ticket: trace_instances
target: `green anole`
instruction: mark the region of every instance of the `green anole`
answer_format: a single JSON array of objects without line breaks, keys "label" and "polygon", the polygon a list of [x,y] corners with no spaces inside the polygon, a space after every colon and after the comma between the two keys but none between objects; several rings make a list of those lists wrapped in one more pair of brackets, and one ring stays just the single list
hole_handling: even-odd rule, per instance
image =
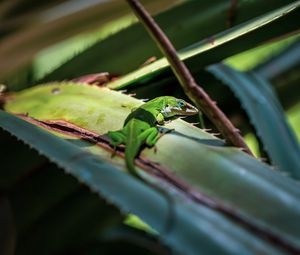
[{"label": "green anole", "polygon": [[142,180],[142,179],[135,167],[134,161],[143,146],[146,145],[150,147],[154,146],[159,139],[160,135],[157,125],[162,125],[167,121],[183,116],[193,115],[198,113],[198,109],[181,99],[169,96],[162,96],[149,101],[132,111],[125,120],[123,128],[121,130],[108,132],[108,135],[111,141],[109,142],[115,147],[120,144],[125,144],[125,159],[127,168],[130,174]]}]

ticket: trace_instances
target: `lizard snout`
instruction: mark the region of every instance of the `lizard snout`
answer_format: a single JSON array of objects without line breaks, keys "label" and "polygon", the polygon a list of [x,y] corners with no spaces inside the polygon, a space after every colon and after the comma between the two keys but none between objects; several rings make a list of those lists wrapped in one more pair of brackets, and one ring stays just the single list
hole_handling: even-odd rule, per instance
[{"label": "lizard snout", "polygon": [[199,112],[198,109],[190,104],[187,103],[184,110],[185,110],[185,115],[194,115],[198,113]]}]

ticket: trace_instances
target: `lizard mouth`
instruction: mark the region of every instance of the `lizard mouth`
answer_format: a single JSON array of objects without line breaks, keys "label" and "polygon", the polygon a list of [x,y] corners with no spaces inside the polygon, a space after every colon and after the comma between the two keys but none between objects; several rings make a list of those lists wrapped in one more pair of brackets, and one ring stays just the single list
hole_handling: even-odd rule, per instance
[{"label": "lizard mouth", "polygon": [[182,108],[178,107],[170,107],[165,109],[164,113],[169,113],[173,112],[173,115],[177,115],[188,116],[197,114],[199,112],[197,108],[187,103]]},{"label": "lizard mouth", "polygon": [[172,117],[177,115],[178,116],[188,116],[197,114],[199,112],[197,108],[191,105],[192,104],[185,103],[185,105],[181,107],[175,106],[177,107],[168,106],[164,108],[161,112],[166,118]]},{"label": "lizard mouth", "polygon": [[198,109],[190,104],[186,103],[186,104],[182,109],[181,108],[179,112],[184,115],[194,115],[198,113],[199,112]]}]

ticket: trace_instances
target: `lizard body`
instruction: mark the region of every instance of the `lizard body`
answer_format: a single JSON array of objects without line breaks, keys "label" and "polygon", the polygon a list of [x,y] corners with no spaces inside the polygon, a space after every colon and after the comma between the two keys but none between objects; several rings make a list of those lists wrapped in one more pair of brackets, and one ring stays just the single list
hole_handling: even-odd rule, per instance
[{"label": "lizard body", "polygon": [[137,178],[142,179],[135,168],[134,161],[138,155],[142,146],[146,145],[150,147],[154,146],[160,136],[157,125],[163,125],[167,121],[183,116],[193,115],[198,113],[198,109],[181,99],[169,96],[164,96],[162,97],[158,97],[142,105],[131,112],[126,119],[121,130],[107,132],[111,140],[111,144],[115,147],[120,144],[125,144],[125,159],[127,168],[130,173]]}]

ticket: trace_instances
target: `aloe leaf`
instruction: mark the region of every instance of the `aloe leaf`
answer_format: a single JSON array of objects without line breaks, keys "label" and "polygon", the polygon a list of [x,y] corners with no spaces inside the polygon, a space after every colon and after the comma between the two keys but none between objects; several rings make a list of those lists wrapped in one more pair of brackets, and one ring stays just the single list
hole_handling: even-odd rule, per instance
[{"label": "aloe leaf", "polygon": [[293,107],[288,113],[288,120],[291,125],[293,127],[293,131],[294,130],[298,140],[299,143],[300,141],[300,108],[300,103],[299,103]]},{"label": "aloe leaf", "polygon": [[300,148],[296,137],[288,124],[283,111],[272,89],[272,86],[263,78],[254,72],[242,73],[222,64],[209,66],[208,70],[212,73],[231,89],[239,99],[242,106],[250,117],[251,122],[255,128],[258,135],[262,141],[265,149],[268,153],[273,164],[280,170],[288,173],[293,177],[300,180],[300,163],[299,159],[300,155]]},{"label": "aloe leaf", "polygon": [[[127,242],[127,244],[137,246],[137,248],[143,248],[143,249],[151,252],[151,254],[171,254],[170,250],[160,242],[157,236],[141,230],[122,224],[117,226],[109,229],[102,234],[101,237],[99,235],[99,241],[111,243],[118,242],[121,240]],[[101,250],[101,243],[99,243],[100,248]]]},{"label": "aloe leaf", "polygon": [[[285,6],[262,16],[258,17],[231,29],[226,30],[207,39],[198,42],[184,49],[179,51],[179,56],[181,60],[185,60],[188,65],[193,69],[199,69],[201,66],[213,63],[246,49],[256,44],[261,43],[266,40],[298,29],[298,27],[290,25],[298,14],[300,5],[300,2],[295,2]],[[154,63],[139,69],[114,82],[110,83],[109,87],[113,89],[121,89],[137,81],[142,82],[151,76],[155,76],[167,68],[169,65],[166,59],[162,58]],[[285,32],[277,28],[278,24],[285,25]]]},{"label": "aloe leaf", "polygon": [[[34,14],[30,13],[14,19],[2,20],[0,28],[9,30],[19,26],[23,29],[18,29],[13,33],[1,39],[0,58],[4,60],[0,64],[0,77],[5,78],[15,70],[23,66],[31,61],[35,53],[46,47],[69,37],[85,31],[88,29],[95,29],[129,13],[130,10],[124,1],[94,1],[72,2],[67,1],[66,3],[61,3],[44,9]],[[165,8],[174,4],[174,0],[155,1],[146,1],[145,5],[154,8]],[[34,23],[34,25],[27,25]]]},{"label": "aloe leaf", "polygon": [[[0,114],[0,125],[7,130],[33,147],[59,165],[67,172],[75,176],[79,181],[84,183],[99,195],[104,197],[116,205],[124,212],[132,212],[138,215],[157,230],[162,232],[166,223],[168,215],[168,204],[163,196],[135,179],[119,171],[113,166],[103,161],[100,157],[96,157],[91,154],[84,153],[80,147],[74,145],[12,115],[1,111]],[[171,230],[162,239],[180,252],[187,254],[198,254],[200,250],[204,253],[241,254],[246,254],[256,252],[263,252],[266,254],[282,254],[281,252],[237,226],[227,219],[215,212],[202,206],[185,203],[181,200],[174,199],[172,206],[174,213]]]},{"label": "aloe leaf", "polygon": [[[224,146],[220,140],[183,121],[178,120],[168,124],[165,128],[175,128],[175,132],[163,136],[157,143],[157,153],[152,149],[144,149],[141,154],[141,158],[155,162],[166,168],[197,191],[219,203],[234,208],[233,212],[238,214],[250,224],[278,236],[283,240],[296,246],[300,246],[299,239],[299,229],[293,222],[300,217],[300,208],[299,204],[300,189],[294,182],[273,171],[266,165],[248,156],[236,149]],[[7,111],[18,113],[26,113],[41,120],[63,120],[99,134],[103,134],[110,130],[116,130],[121,128],[125,119],[132,108],[142,103],[138,100],[120,93],[105,88],[71,83],[55,83],[29,89],[11,96],[5,107]],[[99,146],[92,146],[86,142],[69,137],[68,142],[72,144],[72,148],[79,150],[82,156],[93,154],[109,163],[99,163],[99,167],[103,164],[107,170],[114,166],[120,169],[125,169],[124,160],[119,157],[111,158],[111,152]],[[49,158],[59,157],[57,163],[65,163],[64,168],[69,164],[73,167],[73,162],[66,162],[59,151],[65,151],[64,147],[60,149],[56,143],[50,143],[47,149],[53,152],[47,154]],[[141,171],[144,176],[152,182],[160,182],[145,172]],[[84,178],[84,171],[77,169],[75,174],[82,174]],[[161,212],[166,218],[167,209],[165,208]],[[166,201],[160,201],[161,206],[167,206]],[[86,174],[88,180],[93,180],[90,174]],[[157,230],[156,225],[146,220],[153,227]],[[167,190],[172,189],[170,185],[166,185]],[[115,191],[112,198],[117,200]],[[35,145],[39,151],[41,145]],[[273,208],[282,208],[274,211]],[[130,201],[135,200],[134,196]],[[120,184],[111,184],[115,186]]]},{"label": "aloe leaf", "polygon": [[[296,33],[295,35],[291,35],[282,39],[277,40],[254,48],[238,54],[228,58],[228,59],[224,60],[224,63],[238,70],[243,72],[248,71],[254,68],[256,69],[260,67],[260,65],[267,67],[270,63],[271,59],[275,60],[276,56],[281,53],[286,51],[290,48],[292,48],[292,46],[300,37],[300,35]],[[291,67],[293,63],[285,65],[285,69]],[[278,68],[280,69],[276,71],[273,68],[274,75],[283,68]],[[297,58],[292,58],[295,59]]]},{"label": "aloe leaf", "polygon": [[299,71],[300,61],[300,44],[299,39],[297,41],[281,52],[272,58],[267,61],[267,62],[255,67],[254,71],[261,75],[266,79],[272,82],[272,85],[275,87],[281,103],[283,105],[284,109],[288,109],[294,106],[299,102],[300,98],[300,93],[295,93],[298,89],[299,79],[300,75]]},{"label": "aloe leaf", "polygon": [[[279,22],[268,27],[263,31],[258,32],[242,38],[239,38],[241,34],[247,33],[262,26],[260,18],[253,22],[253,27],[249,30],[249,26],[231,29],[219,35],[220,32],[225,30],[228,22],[228,13],[231,3],[225,0],[212,1],[187,1],[155,17],[158,23],[173,43],[177,49],[182,49],[199,42],[195,47],[199,47],[199,52],[203,52],[207,53],[197,60],[196,66],[203,65],[217,61],[246,49],[264,41],[283,34],[295,29],[288,21]],[[134,70],[152,56],[160,57],[161,55],[157,48],[140,24],[136,24],[96,44],[72,59],[44,78],[42,82],[71,78],[88,73],[103,71],[108,71],[114,74],[124,74]],[[241,1],[234,11],[234,14],[238,13],[234,21],[233,25],[239,25],[251,19],[270,11],[288,4],[290,1],[280,1],[270,0],[267,5],[263,4],[259,1]],[[149,74],[167,67],[168,65],[165,60],[160,60],[152,64],[133,73],[130,77],[133,78],[143,77]],[[232,43],[225,47],[227,50],[216,50],[217,46],[233,39]],[[278,16],[294,16],[286,6]],[[124,87],[125,82],[130,82],[126,77],[112,87]],[[181,50],[181,55],[182,59],[186,59],[189,54]],[[125,47],[119,47],[120,40]],[[222,41],[218,36],[227,37]],[[295,17],[291,17],[293,21]]]},{"label": "aloe leaf", "polygon": [[[65,174],[53,164],[48,163],[45,158],[41,156],[37,157],[36,152],[29,149],[27,145],[18,142],[6,132],[1,129],[1,144],[6,146],[1,146],[2,160],[0,175],[1,180],[6,177],[9,171],[10,179],[14,180],[9,186],[1,187],[10,191],[8,199],[11,205],[10,211],[13,216],[13,225],[16,229],[17,240],[15,249],[17,254],[52,254],[51,251],[60,251],[82,245],[92,240],[99,235],[109,227],[113,227],[116,223],[120,223],[124,217],[118,213],[116,208],[109,205],[78,183],[77,179]],[[5,245],[0,245],[1,249],[13,245],[10,241],[16,236],[12,233],[4,233],[11,222],[7,216],[5,208],[1,208],[0,219],[3,214],[5,224],[1,223],[3,233],[5,238]],[[8,163],[2,163],[7,158]],[[82,232],[89,233],[82,236]],[[2,251],[0,254],[7,254]],[[10,139],[5,139],[8,135]],[[21,162],[16,165],[15,162]],[[13,152],[10,147],[14,148]]]},{"label": "aloe leaf", "polygon": [[265,62],[260,65],[255,67],[255,72],[256,72],[263,77],[268,80],[271,80],[281,75],[297,65],[299,65],[300,53],[300,41],[298,37],[298,40],[292,44],[286,49],[282,51],[274,57]]}]

